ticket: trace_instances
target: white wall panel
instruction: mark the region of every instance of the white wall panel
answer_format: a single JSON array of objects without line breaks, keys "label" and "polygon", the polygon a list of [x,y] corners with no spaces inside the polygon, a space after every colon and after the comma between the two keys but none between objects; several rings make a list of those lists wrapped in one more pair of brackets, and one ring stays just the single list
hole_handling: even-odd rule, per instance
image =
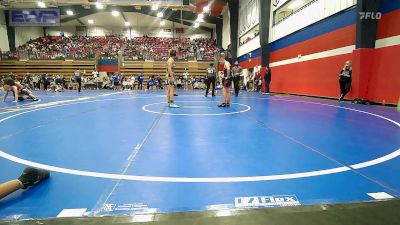
[{"label": "white wall panel", "polygon": [[239,31],[238,35],[239,37],[243,35],[255,26],[259,24],[259,0],[242,0],[240,1],[239,2],[239,25],[238,23],[239,28],[238,31]]},{"label": "white wall panel", "polygon": [[226,49],[229,44],[231,43],[230,36],[230,20],[228,7],[227,6],[224,8],[223,15],[223,29],[222,34],[223,32],[222,39],[222,48]]},{"label": "white wall panel", "polygon": [[256,50],[256,49],[260,48],[260,36],[258,36],[256,37],[247,43],[243,45],[238,48],[238,56],[241,56],[251,52],[252,51]]},{"label": "white wall panel", "polygon": [[37,38],[40,37],[44,36],[43,27],[15,27],[15,41],[16,47],[17,47],[21,45],[32,39],[32,40]]},{"label": "white wall panel", "polygon": [[274,26],[271,25],[269,41],[272,42],[288,35],[310,25],[328,17],[339,12],[356,4],[356,0],[318,0],[307,7],[293,15],[287,18]]}]

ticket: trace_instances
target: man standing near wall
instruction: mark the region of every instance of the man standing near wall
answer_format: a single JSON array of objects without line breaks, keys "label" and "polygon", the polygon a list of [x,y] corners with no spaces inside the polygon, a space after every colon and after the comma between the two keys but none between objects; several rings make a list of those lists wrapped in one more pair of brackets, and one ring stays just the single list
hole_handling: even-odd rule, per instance
[{"label": "man standing near wall", "polygon": [[268,66],[266,66],[265,75],[264,73],[265,88],[265,92],[262,94],[270,94],[270,90],[271,76],[271,68]]},{"label": "man standing near wall", "polygon": [[81,92],[82,82],[82,74],[80,70],[76,70],[74,73],[75,82],[79,83],[78,84],[78,92]]},{"label": "man standing near wall", "polygon": [[207,69],[206,85],[207,85],[205,96],[206,97],[208,97],[209,91],[211,85],[212,94],[213,98],[215,95],[215,91],[216,75],[216,71],[213,63],[210,63],[210,67],[208,68]]},{"label": "man standing near wall", "polygon": [[239,65],[238,61],[235,61],[235,63],[233,67],[232,68],[233,84],[234,84],[235,96],[238,97],[240,88],[239,85],[240,81],[240,77],[242,70],[239,66]]},{"label": "man standing near wall", "polygon": [[143,82],[144,78],[143,80],[143,75],[144,74],[140,73],[138,75],[138,90],[143,90]]}]

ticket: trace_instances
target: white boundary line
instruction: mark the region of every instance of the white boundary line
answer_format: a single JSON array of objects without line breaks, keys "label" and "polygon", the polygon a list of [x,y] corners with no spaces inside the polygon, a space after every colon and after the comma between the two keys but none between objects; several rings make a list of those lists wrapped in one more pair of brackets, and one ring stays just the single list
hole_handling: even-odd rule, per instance
[{"label": "white boundary line", "polygon": [[25,106],[30,106],[38,103],[42,101],[41,100],[40,98],[39,100],[31,103],[26,104],[18,105],[13,106],[5,107],[0,108],[0,110],[5,109],[19,109]]},{"label": "white boundary line", "polygon": [[[175,116],[217,116],[230,115],[242,113],[246,112],[252,109],[251,108],[251,107],[247,105],[236,103],[230,103],[233,105],[238,105],[242,106],[246,108],[245,110],[227,113],[222,113],[218,114],[214,113],[204,114],[194,114],[174,113],[166,113],[158,112],[147,109],[148,106],[150,106],[162,104],[168,104],[164,102],[160,102],[158,103],[154,103],[143,106],[142,109],[143,110],[150,113],[157,114]],[[216,102],[214,101],[176,101],[177,103],[182,102],[180,103],[191,102],[206,102],[210,103],[211,102]]]},{"label": "white boundary line", "polygon": [[[339,173],[348,171],[352,169],[359,169],[368,167],[382,163],[400,156],[400,149],[399,149],[389,154],[373,160],[351,165],[347,167],[346,166],[322,170],[287,174],[263,176],[237,177],[202,178],[180,177],[168,177],[146,176],[140,176],[128,175],[105,173],[77,170],[47,165],[30,161],[11,155],[0,150],[0,156],[11,161],[25,165],[61,173],[83,176],[96,177],[100,178],[137,181],[158,182],[192,183],[214,183],[237,182],[249,182],[264,181],[281,180],[303,178]],[[260,98],[261,99],[294,102],[324,106],[344,109],[361,113],[377,117],[392,123],[399,127],[400,127],[400,123],[385,117],[375,114],[355,109],[327,104],[302,101],[280,99]],[[103,101],[107,101],[107,99],[99,100],[80,102],[76,102],[67,104],[51,106],[32,110],[13,115],[0,120],[0,123],[17,116],[31,112],[50,108],[63,106],[84,103]],[[110,99],[114,101],[119,99]]]}]

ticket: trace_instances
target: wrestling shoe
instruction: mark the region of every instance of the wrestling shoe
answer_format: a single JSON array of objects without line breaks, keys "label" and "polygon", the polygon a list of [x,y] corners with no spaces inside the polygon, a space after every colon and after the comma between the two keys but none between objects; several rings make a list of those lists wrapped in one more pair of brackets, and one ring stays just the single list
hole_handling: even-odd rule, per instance
[{"label": "wrestling shoe", "polygon": [[179,106],[173,103],[170,103],[169,106],[169,108],[181,108]]}]

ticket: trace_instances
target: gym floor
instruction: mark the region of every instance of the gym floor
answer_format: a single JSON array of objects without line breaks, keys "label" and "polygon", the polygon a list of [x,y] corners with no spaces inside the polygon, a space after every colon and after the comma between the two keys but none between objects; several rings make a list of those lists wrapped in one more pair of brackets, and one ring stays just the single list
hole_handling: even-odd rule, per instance
[{"label": "gym floor", "polygon": [[75,92],[54,93],[36,92],[41,102],[1,103],[0,114],[0,183],[17,178],[26,165],[51,170],[51,178],[27,191],[17,192],[0,201],[0,220],[39,218],[51,218],[65,214],[75,216],[125,215],[253,208],[364,202],[400,197],[400,121],[400,113],[394,108],[389,107],[358,105],[330,100],[304,97],[279,95],[269,96],[256,93],[243,93],[237,98],[233,97],[233,105],[229,108],[217,108],[220,97],[206,98],[198,91],[180,91],[176,101],[180,109],[166,108],[164,91],[142,92],[86,91],[79,94]]}]

